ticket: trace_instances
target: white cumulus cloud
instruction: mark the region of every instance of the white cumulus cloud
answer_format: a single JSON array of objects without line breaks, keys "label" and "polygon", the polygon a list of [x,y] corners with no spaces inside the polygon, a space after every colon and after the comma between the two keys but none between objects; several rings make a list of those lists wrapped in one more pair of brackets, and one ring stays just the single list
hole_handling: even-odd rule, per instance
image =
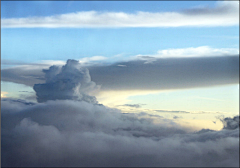
[{"label": "white cumulus cloud", "polygon": [[219,56],[236,55],[240,54],[239,53],[239,49],[235,48],[214,48],[207,46],[202,46],[198,47],[180,48],[173,48],[161,50],[158,51],[157,54],[150,56],[159,57],[197,57],[204,57]]}]

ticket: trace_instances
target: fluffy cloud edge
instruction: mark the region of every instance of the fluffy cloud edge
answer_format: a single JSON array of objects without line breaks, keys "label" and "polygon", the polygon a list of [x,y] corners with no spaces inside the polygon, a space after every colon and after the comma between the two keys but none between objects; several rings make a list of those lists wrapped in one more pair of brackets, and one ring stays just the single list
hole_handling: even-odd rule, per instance
[{"label": "fluffy cloud edge", "polygon": [[197,132],[188,132],[186,127],[181,126],[174,121],[160,117],[161,123],[157,124],[153,124],[150,119],[137,118],[142,114],[129,115],[120,113],[114,109],[111,109],[104,106],[95,105],[85,102],[79,102],[71,100],[62,100],[48,101],[44,103],[32,103],[19,100],[4,99],[2,101],[2,115],[3,119],[2,128],[2,165],[18,167],[19,165],[26,166],[98,166],[164,166],[222,166],[239,166],[238,158],[239,148],[238,138],[239,136],[239,118],[226,118],[224,121],[228,123],[223,130],[217,131],[206,129],[201,130]]}]

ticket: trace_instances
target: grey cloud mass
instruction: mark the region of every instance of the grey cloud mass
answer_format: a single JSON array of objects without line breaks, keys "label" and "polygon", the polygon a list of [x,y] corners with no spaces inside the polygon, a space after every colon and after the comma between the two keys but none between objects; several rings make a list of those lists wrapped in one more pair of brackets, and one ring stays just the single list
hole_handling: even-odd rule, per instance
[{"label": "grey cloud mass", "polygon": [[76,166],[101,166],[105,167],[112,166],[142,166],[149,167],[153,166],[162,167],[168,166],[181,167],[191,166],[192,167],[210,166],[225,167],[239,167],[239,127],[232,129],[224,129],[220,131],[205,130],[193,133],[170,120],[159,118],[160,124],[155,124],[149,119],[138,118],[136,114],[135,115],[121,114],[119,110],[111,109],[101,105],[91,104],[83,101],[65,100],[53,100],[42,103],[31,103],[18,100],[2,99],[1,104],[2,120],[1,127],[2,135],[1,152],[2,166],[23,167],[32,166],[30,167],[39,166],[47,167],[60,166],[69,167]]},{"label": "grey cloud mass", "polygon": [[1,80],[4,81],[12,82],[22,84],[29,86],[32,86],[37,83],[43,83],[45,79],[44,78],[44,73],[42,72],[42,68],[44,68],[40,65],[34,67],[34,65],[30,66],[30,65],[27,67],[18,67],[3,69],[1,71]]},{"label": "grey cloud mass", "polygon": [[164,89],[187,88],[210,86],[224,84],[239,83],[239,56],[227,56],[225,57],[212,57],[204,58],[200,57],[194,58],[162,58],[156,60],[152,63],[146,65],[144,60],[131,61],[122,63],[120,63],[127,66],[125,68],[119,67],[115,64],[107,66],[89,67],[89,70],[91,74],[92,80],[101,85],[103,90],[109,90],[113,89],[122,90],[142,90],[146,89],[157,90]]},{"label": "grey cloud mass", "polygon": [[235,116],[234,118],[229,118],[229,117],[221,119],[221,121],[222,121],[224,125],[224,129],[232,129],[230,130],[234,129],[239,128],[239,117]]},{"label": "grey cloud mass", "polygon": [[[1,99],[1,165],[4,167],[79,167],[84,166],[107,167],[122,167],[126,166],[143,167],[165,167],[169,166],[174,167],[209,167],[213,166],[218,167],[239,167],[239,116],[232,118],[228,118],[222,119],[224,125],[223,129],[219,131],[207,130],[201,130],[197,132],[191,132],[191,128],[181,126],[173,121],[157,115],[159,123],[154,123],[151,118],[141,118],[150,115],[144,112],[137,114],[124,114],[119,110],[106,107],[95,102],[81,97],[84,92],[84,94],[96,89],[96,84],[92,82],[87,69],[80,67],[77,61],[72,60],[68,60],[67,64],[62,67],[51,66],[48,70],[44,70],[46,83],[42,84],[34,85],[35,90],[37,94],[39,102],[37,103],[28,102],[20,99],[15,99],[5,98]],[[77,88],[81,98],[75,98],[73,91]],[[48,91],[50,95],[45,94]]]},{"label": "grey cloud mass", "polygon": [[[239,55],[231,56],[212,57],[180,58],[160,58],[156,59],[150,63],[145,63],[149,60],[135,60],[115,63],[110,65],[92,66],[88,66],[92,81],[96,82],[97,85],[101,85],[101,90],[152,90],[175,89],[185,88],[204,87],[209,86],[239,83]],[[44,83],[44,75],[41,71],[41,67],[38,69],[34,69],[30,71],[31,67],[25,68],[17,67],[19,68],[13,68],[3,69],[1,72],[1,77],[3,81],[10,81],[31,86],[36,83]],[[124,67],[119,67],[118,65],[127,65]],[[26,80],[25,76],[29,76],[28,80]]]},{"label": "grey cloud mass", "polygon": [[223,15],[225,13],[239,13],[239,8],[237,3],[228,3],[228,1],[224,1],[222,2],[218,2],[218,6],[216,8],[212,8],[205,6],[192,8],[183,10],[183,13],[190,15]]}]

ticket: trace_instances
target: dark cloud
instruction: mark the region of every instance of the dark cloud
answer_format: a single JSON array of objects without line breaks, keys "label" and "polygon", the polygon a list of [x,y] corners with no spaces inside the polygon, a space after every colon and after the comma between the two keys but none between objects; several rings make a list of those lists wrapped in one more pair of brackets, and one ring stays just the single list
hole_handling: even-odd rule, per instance
[{"label": "dark cloud", "polygon": [[171,110],[173,111],[165,110],[154,110],[154,111],[159,112],[163,113],[161,112],[166,113],[191,113],[186,111],[181,111]]},{"label": "dark cloud", "polygon": [[101,166],[105,167],[112,166],[137,166],[149,167],[153,166],[162,167],[168,166],[181,167],[191,166],[192,167],[213,166],[222,167],[239,166],[239,128],[229,130],[225,129],[218,131],[200,131],[196,133],[190,133],[187,129],[182,127],[170,120],[159,118],[160,124],[155,124],[149,119],[139,118],[135,115],[121,114],[120,110],[111,109],[101,105],[91,104],[83,101],[63,100],[48,101],[44,103],[32,103],[20,100],[2,99],[1,104],[1,115],[2,119],[1,128],[2,133],[1,152],[1,160],[2,166],[22,167],[33,166],[51,167],[58,166],[70,167],[75,166],[79,167],[84,166]]},{"label": "dark cloud", "polygon": [[32,93],[34,92],[28,91],[20,91],[19,92],[28,93]]},{"label": "dark cloud", "polygon": [[[90,101],[83,96],[96,89],[96,84],[91,79],[88,70],[79,66],[77,62],[73,60],[68,60],[67,64],[62,67],[51,66],[48,70],[44,70],[46,83],[34,85],[34,89],[37,93],[39,103],[34,103],[18,99],[7,99],[3,98],[1,101],[1,166],[6,167],[77,167],[85,166],[118,167],[116,166],[153,167],[178,166],[182,167],[223,166],[227,167],[232,166],[239,167],[239,127],[231,127],[229,130],[225,125],[223,130],[219,131],[213,131],[205,130],[194,133],[191,133],[191,128],[182,127],[172,120],[169,120],[157,115],[159,123],[154,123],[152,119],[144,116],[151,116],[143,112],[138,114],[122,114],[119,110],[106,107],[98,104],[94,101]],[[222,121],[233,122],[228,119]],[[234,122],[240,121],[233,118]]]},{"label": "dark cloud", "polygon": [[173,116],[173,119],[178,119],[183,117],[176,116]]},{"label": "dark cloud", "polygon": [[[100,85],[102,90],[150,90],[173,89],[186,88],[203,87],[219,85],[239,83],[239,56],[223,56],[221,57],[208,57],[186,58],[160,58],[153,61],[150,57],[150,63],[146,60],[136,60],[124,62],[119,62],[111,65],[93,66],[88,66],[89,72],[93,81]],[[3,69],[1,73],[3,81],[10,81],[25,84],[31,86],[36,83],[43,83],[44,75],[40,69],[31,71],[20,67],[16,68]],[[26,80],[25,76],[32,77]],[[119,65],[125,65],[125,67],[117,66]]]},{"label": "dark cloud", "polygon": [[183,10],[182,14],[193,15],[219,15],[217,16],[222,15],[226,15],[227,12],[228,14],[236,12],[236,11],[240,9],[236,7],[238,4],[229,2],[231,3],[225,1],[225,2],[221,3],[223,4],[218,4],[218,6],[214,8],[211,8],[207,6],[197,7]]},{"label": "dark cloud", "polygon": [[230,129],[230,130],[234,129],[239,128],[239,116],[236,116],[232,118],[226,117],[228,118],[222,118],[221,121],[222,121],[224,125],[224,129]]},{"label": "dark cloud", "polygon": [[1,70],[1,80],[4,81],[12,82],[22,84],[29,86],[32,86],[37,83],[43,83],[45,79],[44,78],[44,74],[42,71],[43,66],[39,65],[34,67],[33,64],[32,66],[24,67],[23,66],[19,67],[10,68],[4,69]]},{"label": "dark cloud", "polygon": [[8,98],[4,98],[0,100],[2,101],[1,102],[17,103],[19,104],[28,105],[34,105],[37,103],[29,101],[21,99],[16,99]]},{"label": "dark cloud", "polygon": [[239,56],[230,56],[226,57],[190,58],[178,58],[158,59],[150,64],[145,64],[145,60],[132,61],[121,63],[127,66],[124,68],[118,67],[117,64],[106,66],[92,67],[88,67],[91,74],[92,80],[101,85],[103,90],[109,90],[113,89],[122,90],[144,90],[149,89],[156,90],[163,89],[186,88],[200,87],[217,85],[235,83],[239,82]]},{"label": "dark cloud", "polygon": [[152,114],[144,112],[139,112],[137,113],[121,113],[123,114],[132,115],[130,116],[136,117],[140,117],[144,116],[147,117],[151,117],[164,118],[163,116],[157,115]]},{"label": "dark cloud", "polygon": [[195,133],[199,134],[209,132],[213,132],[213,130],[209,129],[203,129]]},{"label": "dark cloud", "polygon": [[137,108],[143,107],[141,106],[146,104],[125,104],[123,105],[118,105],[121,106],[125,106]]},{"label": "dark cloud", "polygon": [[75,60],[68,60],[66,64],[67,65],[65,65],[61,67],[56,66],[52,66],[47,70],[42,70],[45,74],[46,83],[42,84],[35,84],[33,88],[35,90],[37,97],[38,102],[44,102],[48,100],[64,100],[68,99],[73,100],[77,100],[81,101],[81,100],[93,103],[97,103],[96,99],[94,96],[90,96],[89,93],[90,93],[97,90],[101,87],[99,86],[98,86],[93,82],[91,80],[88,69],[84,68],[81,67],[79,62]]}]

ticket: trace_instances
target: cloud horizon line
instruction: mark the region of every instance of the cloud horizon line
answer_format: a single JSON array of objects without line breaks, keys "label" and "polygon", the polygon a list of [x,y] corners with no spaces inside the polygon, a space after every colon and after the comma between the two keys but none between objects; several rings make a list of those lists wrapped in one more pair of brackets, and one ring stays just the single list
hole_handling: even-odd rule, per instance
[{"label": "cloud horizon line", "polygon": [[239,25],[239,6],[235,4],[238,2],[225,2],[218,2],[214,8],[203,7],[191,8],[184,10],[180,12],[147,12],[139,11],[135,13],[115,12],[84,11],[55,15],[44,17],[36,17],[14,18],[5,18],[1,19],[1,28],[130,28],[143,27],[147,28],[162,27],[202,27],[225,26],[232,26]]}]

